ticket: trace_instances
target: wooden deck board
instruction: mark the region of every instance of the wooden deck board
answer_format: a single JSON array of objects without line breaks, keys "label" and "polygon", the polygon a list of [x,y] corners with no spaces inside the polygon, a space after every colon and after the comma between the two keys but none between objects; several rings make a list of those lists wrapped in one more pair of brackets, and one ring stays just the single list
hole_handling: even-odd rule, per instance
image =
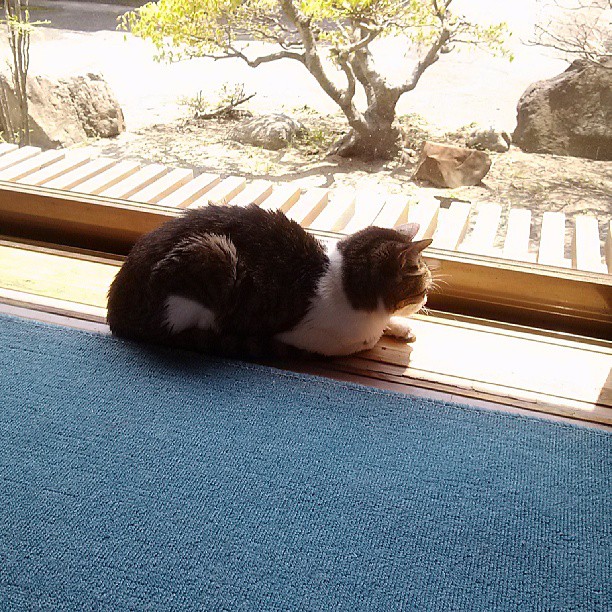
[{"label": "wooden deck board", "polygon": [[18,148],[18,145],[13,143],[1,142],[0,145],[0,156],[2,156],[15,150]]},{"label": "wooden deck board", "polygon": [[368,190],[358,191],[356,195],[354,210],[352,215],[345,226],[341,229],[341,233],[346,234],[351,234],[361,230],[372,224],[383,208],[386,202],[385,196],[376,190]]},{"label": "wooden deck board", "polygon": [[329,190],[321,188],[313,188],[302,194],[300,199],[288,210],[287,217],[299,223],[304,227],[308,227],[316,218],[320,214],[327,204],[329,200]]},{"label": "wooden deck board", "polygon": [[193,171],[189,169],[176,168],[171,170],[167,173],[149,185],[131,195],[128,199],[135,202],[150,203],[158,203],[163,199],[193,179]]},{"label": "wooden deck board", "polygon": [[199,208],[210,204],[225,205],[230,203],[231,199],[244,190],[246,186],[246,179],[236,176],[230,176],[223,180],[202,196],[187,207],[192,208]]},{"label": "wooden deck board", "polygon": [[111,198],[126,199],[145,188],[163,176],[168,173],[168,168],[160,164],[148,164],[126,178],[101,192],[100,195]]},{"label": "wooden deck board", "polygon": [[594,272],[603,273],[607,273],[607,267],[602,261],[598,222],[595,216],[589,215],[577,215],[574,220],[574,229],[572,245],[572,267],[576,269]]},{"label": "wooden deck board", "polygon": [[442,249],[451,250],[455,250],[464,237],[467,231],[470,212],[471,210],[471,204],[464,202],[452,202],[449,208],[440,210],[438,225],[433,237],[432,247]]},{"label": "wooden deck board", "polygon": [[419,223],[419,230],[415,238],[416,240],[429,239],[433,237],[437,228],[440,208],[439,201],[435,199],[427,200],[423,199],[414,205],[410,206],[408,212],[408,222]]},{"label": "wooden deck board", "polygon": [[529,246],[532,212],[527,209],[519,209],[513,208],[509,211],[507,230],[502,255],[504,258],[519,261],[531,261],[535,262],[536,258],[535,254],[530,253]]},{"label": "wooden deck board", "polygon": [[470,234],[459,244],[458,250],[463,252],[487,255],[497,255],[494,245],[497,234],[501,216],[501,205],[490,203],[481,203],[476,206],[476,211],[477,215],[474,227]]},{"label": "wooden deck board", "polygon": [[50,165],[36,172],[27,175],[17,180],[17,182],[32,185],[39,185],[46,184],[51,181],[74,170],[79,167],[84,165],[90,161],[91,153],[89,150],[79,150],[77,151],[70,151],[66,153],[64,159]]},{"label": "wooden deck board", "polygon": [[410,200],[408,196],[394,194],[387,197],[383,207],[373,222],[374,226],[389,228],[394,228],[407,222]]},{"label": "wooden deck board", "polygon": [[606,239],[604,248],[605,250],[605,258],[609,274],[612,274],[612,220],[607,222],[606,235]]},{"label": "wooden deck board", "polygon": [[347,224],[350,217],[354,214],[356,195],[354,189],[341,188],[330,194],[330,203],[313,221],[310,225],[311,229],[323,231],[330,231],[334,232],[339,231]]},{"label": "wooden deck board", "polygon": [[132,161],[120,161],[120,162],[77,186],[80,193],[98,194],[108,189],[137,172],[140,168],[140,163]]},{"label": "wooden deck board", "polygon": [[244,207],[250,204],[255,204],[259,205],[271,195],[274,189],[271,182],[263,180],[257,180],[248,184],[245,189],[235,196],[231,201],[231,205],[235,206]]},{"label": "wooden deck board", "polygon": [[41,154],[41,148],[30,146],[25,146],[10,151],[0,157],[0,170],[4,170],[31,158]]},{"label": "wooden deck board", "polygon": [[45,187],[52,189],[70,190],[78,187],[78,185],[85,182],[117,164],[117,160],[109,158],[97,158],[90,161],[85,164],[81,165],[66,173],[61,175],[54,179],[45,183]]},{"label": "wooden deck board", "polygon": [[301,195],[301,188],[294,184],[289,184],[278,187],[274,189],[271,195],[262,202],[261,208],[267,210],[281,210],[286,213],[299,199]]},{"label": "wooden deck board", "polygon": [[194,179],[159,201],[158,204],[161,206],[185,208],[197,200],[214,187],[220,183],[220,175],[205,173],[199,175]]},{"label": "wooden deck board", "polygon": [[538,263],[560,267],[571,267],[571,262],[564,257],[565,247],[565,214],[560,212],[545,212],[543,215],[542,224],[538,254]]},{"label": "wooden deck board", "polygon": [[33,173],[64,159],[65,155],[65,151],[52,149],[52,150],[45,151],[38,155],[33,156],[19,163],[0,171],[0,180],[17,181],[28,175]]}]

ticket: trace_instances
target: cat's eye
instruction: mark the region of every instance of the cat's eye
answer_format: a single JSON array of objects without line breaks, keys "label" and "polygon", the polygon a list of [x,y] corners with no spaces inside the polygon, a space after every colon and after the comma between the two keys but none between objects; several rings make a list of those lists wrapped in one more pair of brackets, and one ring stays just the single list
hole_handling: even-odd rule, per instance
[{"label": "cat's eye", "polygon": [[417,276],[423,274],[424,271],[420,265],[414,264],[406,264],[402,269],[402,273],[404,277],[412,277]]}]

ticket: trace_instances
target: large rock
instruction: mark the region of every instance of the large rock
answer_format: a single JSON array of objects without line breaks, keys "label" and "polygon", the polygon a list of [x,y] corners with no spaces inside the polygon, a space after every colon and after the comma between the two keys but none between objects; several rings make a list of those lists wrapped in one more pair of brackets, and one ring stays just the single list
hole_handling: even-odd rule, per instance
[{"label": "large rock", "polygon": [[597,66],[578,59],[563,73],[551,79],[534,83],[525,92],[518,102],[518,124],[513,136],[513,142],[525,151],[530,152],[577,156],[603,160],[612,160],[612,61],[605,67]]},{"label": "large rock", "polygon": [[413,178],[417,180],[423,180],[439,187],[454,188],[465,185],[471,186],[478,185],[490,169],[491,161],[487,154],[480,151],[426,141],[423,145]]},{"label": "large rock", "polygon": [[285,114],[270,114],[255,117],[244,121],[234,128],[231,134],[231,138],[244,144],[248,144],[262,147],[267,149],[276,150],[286,147],[304,128],[299,122]]},{"label": "large rock", "polygon": [[491,151],[501,153],[509,150],[511,142],[511,137],[507,132],[494,126],[481,126],[475,123],[471,123],[456,130],[446,134],[446,138],[453,142],[471,149]]},{"label": "large rock", "polygon": [[[93,74],[54,80],[41,76],[28,77],[28,109],[30,120],[30,143],[44,148],[54,148],[74,145],[85,141],[92,137],[114,137],[126,129],[122,111],[111,89],[101,76]],[[6,77],[0,76],[6,87],[13,123],[18,124],[17,104],[15,96]]]},{"label": "large rock", "polygon": [[73,103],[86,133],[91,137],[114,137],[125,130],[125,123],[123,113],[118,102],[108,84],[100,75],[88,74],[84,76],[74,77],[67,82]]}]

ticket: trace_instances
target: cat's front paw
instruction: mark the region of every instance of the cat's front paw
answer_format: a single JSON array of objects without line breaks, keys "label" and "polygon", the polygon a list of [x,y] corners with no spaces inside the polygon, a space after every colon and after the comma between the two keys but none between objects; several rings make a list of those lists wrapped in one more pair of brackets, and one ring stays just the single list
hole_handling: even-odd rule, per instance
[{"label": "cat's front paw", "polygon": [[384,335],[404,340],[407,342],[413,342],[416,340],[416,336],[412,331],[406,320],[406,319],[398,317],[391,317],[387,326],[384,331]]}]

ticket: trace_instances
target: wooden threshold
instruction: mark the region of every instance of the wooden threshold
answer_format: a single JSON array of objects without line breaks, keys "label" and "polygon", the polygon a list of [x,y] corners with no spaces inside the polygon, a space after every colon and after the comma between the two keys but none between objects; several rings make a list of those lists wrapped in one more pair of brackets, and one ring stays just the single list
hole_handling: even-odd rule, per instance
[{"label": "wooden threshold", "polygon": [[[352,377],[359,382],[409,391],[418,388],[444,393],[471,402],[478,400],[540,413],[612,426],[612,343],[604,340],[450,314],[435,313],[429,316],[417,315],[412,319],[417,341],[410,346],[384,337],[373,350],[349,358],[328,360],[307,364],[311,372],[336,377]],[[0,302],[7,307],[20,308],[104,325],[107,287],[122,263],[118,259],[82,252],[73,257],[70,252],[31,245],[18,244],[0,240]],[[305,366],[291,364],[294,369]]]},{"label": "wooden threshold", "polygon": [[[480,255],[476,253],[459,253],[432,248],[427,250],[426,260],[435,265],[442,289],[431,292],[428,303],[436,310],[505,321],[521,325],[565,331],[592,337],[609,338],[612,327],[612,275],[559,268]],[[179,209],[147,204],[135,204],[110,198],[0,182],[0,224],[4,233],[24,239],[36,240],[83,249],[93,249],[118,255],[126,254],[139,237],[181,213]],[[316,230],[308,230],[319,238],[331,242],[339,240],[338,234]]]},{"label": "wooden threshold", "polygon": [[[311,361],[262,361],[260,364],[288,371],[319,376],[342,382],[347,382],[416,397],[467,405],[486,410],[492,410],[525,416],[537,416],[548,420],[591,427],[606,431],[612,431],[612,426],[596,420],[583,420],[571,417],[558,415],[543,409],[534,412],[533,408],[529,409],[522,408],[516,403],[501,403],[498,396],[491,394],[489,400],[483,393],[478,396],[454,393],[451,386],[410,383],[405,380],[395,381],[374,377],[368,371],[364,374],[350,371],[346,368],[335,368],[328,360],[313,360]],[[0,300],[0,312],[8,315],[105,335],[111,335],[108,326],[90,313],[84,312],[71,312],[65,307],[60,311],[52,312],[43,307],[42,303],[35,304],[23,302],[19,305],[12,306]]]}]

